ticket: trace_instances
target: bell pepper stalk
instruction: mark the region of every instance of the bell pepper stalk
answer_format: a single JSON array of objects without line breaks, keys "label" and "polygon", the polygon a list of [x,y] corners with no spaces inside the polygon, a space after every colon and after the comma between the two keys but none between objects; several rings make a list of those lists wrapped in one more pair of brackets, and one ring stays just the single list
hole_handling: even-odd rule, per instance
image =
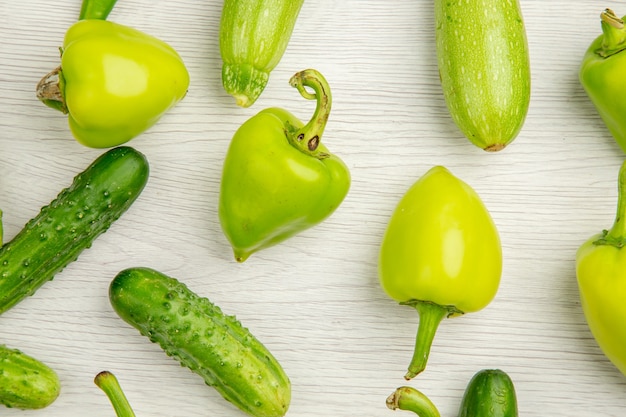
[{"label": "bell pepper stalk", "polygon": [[611,9],[606,9],[600,14],[602,33],[590,45],[586,51],[579,70],[579,80],[584,89],[610,133],[622,150],[626,153],[626,103],[621,98],[626,92],[623,86],[623,75],[626,70],[626,55],[622,52],[626,47],[626,29],[623,18],[619,18]]},{"label": "bell pepper stalk", "polygon": [[580,246],[576,254],[576,273],[581,304],[585,319],[592,334],[603,353],[622,374],[626,375],[626,326],[626,302],[626,247],[626,160],[619,169],[617,205],[615,220],[611,228],[593,236]]},{"label": "bell pepper stalk", "polygon": [[[83,19],[73,24],[66,33],[61,51],[61,65],[42,78],[37,87],[37,97],[46,105],[67,114],[70,129],[75,139],[83,145],[94,148],[109,148],[120,145],[136,137],[151,127],[168,111],[185,97],[189,84],[189,74],[180,56],[171,46],[156,38],[130,27],[99,19]],[[105,16],[112,5],[112,1],[92,2],[88,0],[83,4],[85,16]]]},{"label": "bell pepper stalk", "polygon": [[407,386],[403,386],[398,388],[387,398],[386,403],[387,407],[392,410],[399,410],[412,411],[420,417],[440,417],[440,413],[436,407],[428,397],[420,391],[412,387]]},{"label": "bell pepper stalk", "polygon": [[243,262],[253,253],[277,244],[321,222],[333,213],[344,199],[350,186],[350,173],[343,161],[328,150],[321,141],[328,120],[332,102],[331,93],[328,83],[321,73],[311,68],[295,74],[290,81],[290,85],[296,88],[304,98],[317,101],[316,110],[308,123],[304,124],[292,114],[281,108],[266,108],[246,121],[233,136],[224,161],[219,200],[219,217],[221,226],[232,247],[236,262]]},{"label": "bell pepper stalk", "polygon": [[94,379],[94,383],[107,395],[116,413],[117,417],[135,417],[134,412],[125,395],[117,379],[114,374],[108,371],[99,372]]},{"label": "bell pepper stalk", "polygon": [[400,304],[415,308],[419,315],[419,323],[413,355],[404,378],[408,380],[422,372],[426,366],[436,331],[443,318],[449,318],[480,310],[487,306],[495,296],[499,285],[502,269],[502,252],[499,236],[493,220],[477,193],[468,185],[442,166],[435,166],[413,184],[401,199],[393,212],[382,241],[379,257],[379,281],[384,291]]},{"label": "bell pepper stalk", "polygon": [[92,19],[102,20],[106,20],[116,4],[117,0],[84,0],[82,3],[80,12],[79,16],[79,20]]}]

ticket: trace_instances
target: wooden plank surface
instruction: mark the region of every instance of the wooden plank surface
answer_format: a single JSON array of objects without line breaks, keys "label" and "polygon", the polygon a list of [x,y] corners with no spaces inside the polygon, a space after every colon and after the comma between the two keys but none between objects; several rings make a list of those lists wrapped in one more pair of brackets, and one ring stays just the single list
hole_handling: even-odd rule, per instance
[{"label": "wooden plank surface", "polygon": [[[107,298],[108,284],[118,271],[129,266],[149,266],[176,277],[238,318],[275,354],[292,380],[293,398],[288,416],[390,416],[384,400],[400,384],[412,352],[418,316],[411,308],[399,306],[382,292],[377,279],[377,256],[385,226],[396,203],[412,183],[434,165],[441,164],[476,188],[498,225],[504,252],[503,280],[495,300],[485,310],[441,323],[426,372],[408,383],[428,394],[444,416],[455,416],[467,381],[481,368],[499,367],[515,380],[521,416],[623,416],[626,411],[626,379],[605,359],[589,332],[580,308],[574,268],[574,252],[588,237],[613,224],[617,172],[624,155],[608,133],[577,80],[578,67],[589,43],[600,33],[599,14],[606,6],[626,14],[622,2],[522,0],[532,64],[532,100],[524,128],[514,143],[497,155],[480,151],[463,138],[448,116],[438,82],[432,2],[407,0],[322,0],[305,2],[288,49],[258,102],[251,109],[239,109],[221,88],[218,37],[221,0],[120,0],[109,19],[155,35],[176,47],[187,65],[192,79],[188,96],[153,128],[130,143],[148,157],[151,167],[150,182],[134,206],[71,265],[34,295],[0,317],[0,343],[19,348],[49,364],[60,376],[63,394],[45,411],[0,410],[2,416],[113,416],[106,397],[91,381],[104,368],[117,374],[138,416],[243,416],[192,373],[179,365],[114,315]],[[222,161],[232,135],[241,123],[264,107],[281,106],[306,120],[314,108],[286,82],[294,72],[311,67],[321,70],[331,84],[335,104],[323,139],[330,150],[342,157],[352,172],[353,185],[341,208],[324,223],[237,265],[217,220],[217,206]],[[41,105],[33,93],[38,80],[57,65],[64,32],[78,17],[79,0],[0,0],[0,199],[7,241],[102,151],[81,146],[72,139],[65,116]]]}]

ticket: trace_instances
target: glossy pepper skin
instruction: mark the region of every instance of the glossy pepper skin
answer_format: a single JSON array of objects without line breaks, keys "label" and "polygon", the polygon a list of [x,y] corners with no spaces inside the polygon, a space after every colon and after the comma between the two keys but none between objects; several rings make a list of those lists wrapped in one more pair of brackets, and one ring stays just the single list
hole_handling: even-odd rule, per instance
[{"label": "glossy pepper skin", "polygon": [[609,131],[623,151],[626,152],[626,103],[623,98],[626,93],[626,78],[624,74],[626,70],[626,53],[622,52],[626,47],[626,28],[624,24],[624,20],[617,17],[611,9],[606,9],[601,14],[601,25],[603,33],[594,40],[585,53],[579,72],[580,82],[591,100]]},{"label": "glossy pepper skin", "polygon": [[499,236],[493,220],[477,193],[468,185],[442,166],[435,166],[420,178],[403,196],[392,215],[384,235],[379,256],[379,277],[381,286],[390,297],[403,305],[413,306],[418,312],[420,317],[414,354],[405,377],[411,379],[425,369],[432,342],[437,328],[442,319],[481,310],[491,302],[498,290],[502,269],[502,253]]},{"label": "glossy pepper skin", "polygon": [[[318,71],[310,69],[295,74],[289,81],[306,99],[317,99],[317,108],[311,120],[305,125],[288,111],[278,108],[265,109],[245,122],[237,131],[232,139],[224,162],[219,201],[219,218],[224,233],[230,242],[237,262],[243,262],[253,253],[276,244],[296,234],[321,222],[334,212],[346,196],[350,186],[350,173],[343,161],[332,153],[320,142],[331,108],[331,97],[328,83]],[[314,93],[308,92],[305,87],[313,89]]]},{"label": "glossy pepper skin", "polygon": [[237,106],[250,107],[258,98],[265,88],[271,72],[279,63],[286,50],[304,0],[224,0],[220,25],[220,51],[223,62],[222,73],[222,81],[225,91],[236,99]]},{"label": "glossy pepper skin", "polygon": [[606,230],[593,236],[580,246],[576,254],[576,272],[581,304],[589,329],[603,352],[608,358],[622,373],[626,376],[626,302],[626,247],[626,179],[626,161],[620,168],[618,180],[618,200],[615,221],[610,230]]},{"label": "glossy pepper skin", "polygon": [[37,89],[38,97],[46,104],[67,114],[70,128],[76,140],[86,146],[94,148],[109,148],[128,142],[152,126],[170,109],[185,97],[189,84],[189,74],[180,56],[171,46],[160,40],[130,27],[99,19],[83,19],[71,26],[66,33],[61,51],[61,66],[42,79]]}]

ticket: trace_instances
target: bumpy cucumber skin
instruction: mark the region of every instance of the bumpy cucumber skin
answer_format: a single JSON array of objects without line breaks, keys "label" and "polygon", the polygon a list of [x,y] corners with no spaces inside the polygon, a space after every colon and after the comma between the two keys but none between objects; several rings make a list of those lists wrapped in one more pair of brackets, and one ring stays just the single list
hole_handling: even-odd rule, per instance
[{"label": "bumpy cucumber skin", "polygon": [[485,369],[476,373],[470,381],[465,391],[458,417],[517,417],[518,413],[517,400],[514,385],[510,377],[504,371],[497,369]]},{"label": "bumpy cucumber skin", "polygon": [[200,297],[179,281],[150,268],[129,268],[119,273],[110,284],[109,295],[111,304],[119,316],[153,342],[158,343],[166,353],[203,378],[207,385],[212,386],[226,399],[242,410],[255,417],[283,417],[287,412],[291,397],[291,384],[282,367],[267,349],[233,316],[224,314],[221,309],[206,298]]},{"label": "bumpy cucumber skin", "polygon": [[439,72],[445,100],[453,120],[467,138],[476,146],[487,151],[499,151],[516,138],[524,123],[530,102],[530,61],[525,28],[518,0],[435,0],[436,40]]},{"label": "bumpy cucumber skin", "polygon": [[36,359],[16,349],[12,349],[0,344],[0,403],[9,408],[30,409],[40,409],[46,407],[56,400],[60,392],[60,381],[55,371]]},{"label": "bumpy cucumber skin", "polygon": [[29,221],[15,237],[0,248],[0,315],[34,292],[46,282],[50,280],[68,264],[76,259],[83,250],[90,247],[95,239],[104,232],[126,211],[139,195],[147,182],[149,171],[148,163],[144,155],[132,148],[127,146],[112,149],[101,155],[84,171],[75,177],[71,186],[65,189],[48,205],[43,207],[38,215]]}]

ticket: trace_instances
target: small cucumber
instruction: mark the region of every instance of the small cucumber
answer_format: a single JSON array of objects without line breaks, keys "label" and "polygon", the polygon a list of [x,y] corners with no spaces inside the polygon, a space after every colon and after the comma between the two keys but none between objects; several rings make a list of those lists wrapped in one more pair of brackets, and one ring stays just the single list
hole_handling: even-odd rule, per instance
[{"label": "small cucumber", "polygon": [[142,191],[148,179],[149,167],[144,155],[130,147],[119,147],[107,151],[94,161],[86,170],[75,177],[71,186],[65,189],[48,205],[43,207],[38,215],[29,221],[15,237],[0,248],[0,315],[25,298],[33,293],[46,282],[50,280],[68,264],[76,259],[83,250],[90,247],[95,239],[109,228],[130,206]]},{"label": "small cucumber", "polygon": [[227,400],[242,410],[255,417],[283,417],[287,411],[291,396],[291,384],[282,367],[267,349],[234,316],[226,315],[206,298],[199,297],[180,281],[148,268],[130,268],[120,272],[111,282],[109,296],[113,308],[121,318],[155,343],[159,344],[166,354],[177,359],[181,364],[202,377],[207,385],[212,386]]},{"label": "small cucumber", "polygon": [[467,138],[476,146],[487,151],[499,151],[513,141],[521,129],[527,114],[530,100],[530,61],[525,28],[518,0],[435,0],[436,42],[439,72],[445,100],[453,120]]},{"label": "small cucumber", "polygon": [[462,401],[458,417],[518,417],[517,399],[514,386],[512,380],[504,371],[497,369],[485,369],[476,373],[470,381],[466,388]]},{"label": "small cucumber", "polygon": [[12,349],[0,344],[0,403],[9,408],[30,409],[40,409],[46,407],[56,400],[60,392],[60,382],[56,373],[46,365],[16,349]]}]

